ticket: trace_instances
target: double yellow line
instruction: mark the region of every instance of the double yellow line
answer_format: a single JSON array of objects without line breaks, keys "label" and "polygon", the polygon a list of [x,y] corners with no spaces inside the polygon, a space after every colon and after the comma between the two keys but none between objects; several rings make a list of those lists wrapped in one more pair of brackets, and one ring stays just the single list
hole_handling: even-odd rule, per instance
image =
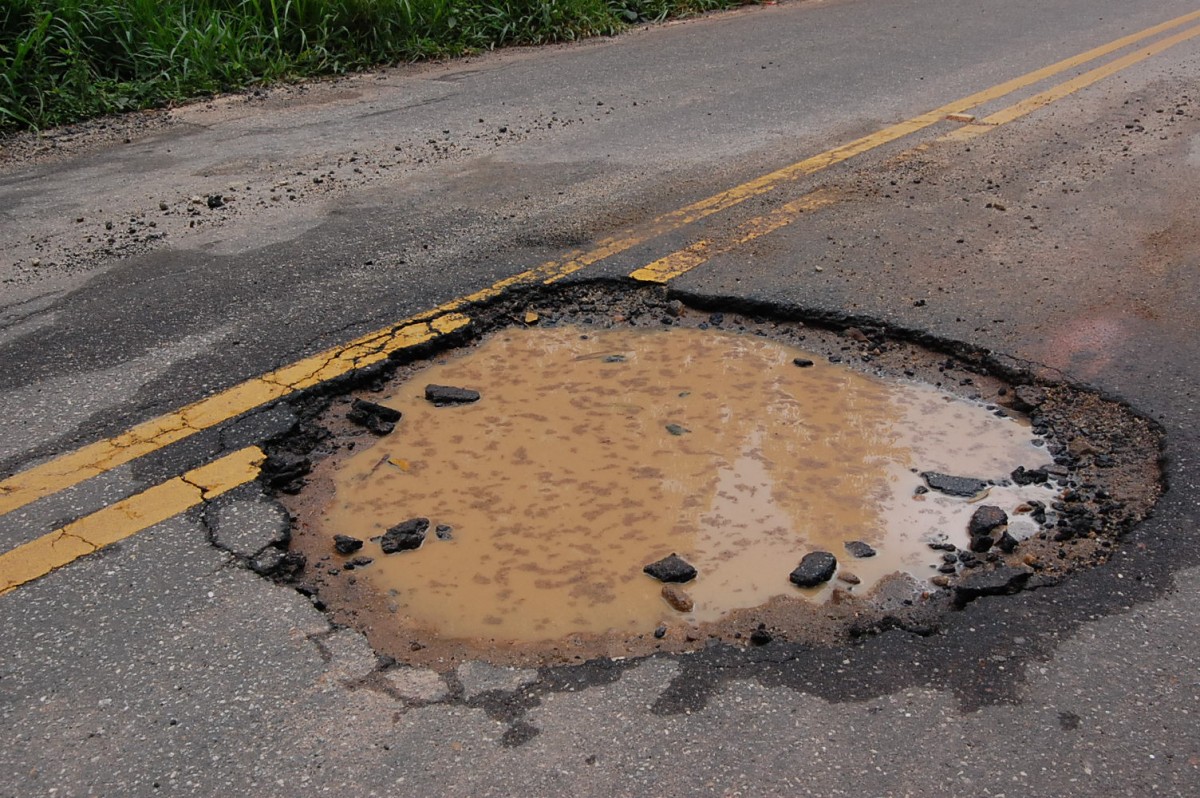
[{"label": "double yellow line", "polygon": [[[496,296],[513,286],[548,284],[653,239],[865,153],[931,127],[939,122],[1200,19],[1199,10],[1116,40],[965,97],[624,230],[566,258],[549,262],[390,326],[237,385],[179,409],[140,424],[119,435],[90,444],[0,481],[0,516],[30,504],[269,403],[388,358],[392,354],[464,328],[471,322],[460,310]],[[104,545],[120,540],[255,477],[263,454],[253,446],[136,495],[0,555],[0,595]],[[769,213],[743,222],[725,242],[703,239],[632,272],[631,278],[663,284],[716,256],[790,224],[802,214],[835,202],[834,195],[818,190],[784,204]],[[963,140],[995,129],[1180,43],[1200,35],[1199,25],[1153,42],[943,136],[941,140]]]}]

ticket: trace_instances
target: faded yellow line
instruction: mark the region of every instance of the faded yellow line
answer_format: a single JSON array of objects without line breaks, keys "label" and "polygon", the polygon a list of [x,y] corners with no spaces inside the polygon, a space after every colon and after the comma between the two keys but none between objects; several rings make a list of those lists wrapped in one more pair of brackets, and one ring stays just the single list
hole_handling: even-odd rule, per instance
[{"label": "faded yellow line", "polygon": [[1200,25],[1168,37],[1082,74],[994,113],[982,119],[940,137],[939,141],[963,141],[976,137],[1033,112],[1176,45],[1200,35]]},{"label": "faded yellow line", "polygon": [[155,486],[0,555],[0,596],[79,558],[132,535],[256,478],[265,456],[258,447],[248,447]]},{"label": "faded yellow line", "polygon": [[86,446],[15,475],[0,483],[0,515],[100,474],[289,394],[386,359],[391,353],[421,344],[467,325],[470,319],[460,314],[449,314],[432,320],[408,324],[373,333],[237,385],[175,411],[142,423],[119,435]]},{"label": "faded yellow line", "polygon": [[454,311],[496,296],[516,285],[551,284],[581,269],[625,251],[652,238],[687,225],[790,182],[936,124],[949,114],[960,113],[1199,18],[1199,10],[1116,40],[981,91],[820,154],[810,157],[601,240],[594,248],[574,252],[561,261],[551,261],[413,317],[408,320],[239,385],[135,427],[117,436],[91,444],[0,481],[0,516],[72,486],[271,401],[385,358],[387,353],[415,344],[404,342],[412,334],[418,343],[441,333],[440,326],[456,329],[469,322],[464,316],[446,316]]},{"label": "faded yellow line", "polygon": [[703,239],[685,248],[672,253],[632,272],[629,277],[644,282],[665,283],[695,268],[713,257],[733,250],[792,223],[802,214],[835,203],[837,199],[833,191],[817,190],[783,205],[769,213],[749,220],[740,225],[733,236],[719,242]]}]

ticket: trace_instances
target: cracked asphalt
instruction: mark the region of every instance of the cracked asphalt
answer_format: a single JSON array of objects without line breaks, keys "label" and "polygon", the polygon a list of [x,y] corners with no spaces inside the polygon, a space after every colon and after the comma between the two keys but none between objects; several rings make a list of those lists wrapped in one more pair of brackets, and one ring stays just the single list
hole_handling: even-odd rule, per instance
[{"label": "cracked asphalt", "polygon": [[[286,518],[256,483],[240,486],[0,596],[1,795],[871,795],[1193,795],[1200,791],[1200,555],[1193,539],[1200,515],[1197,419],[1200,220],[1193,191],[1200,169],[1200,40],[1193,38],[968,142],[938,140],[956,126],[945,121],[693,224],[651,236],[564,279],[613,281],[699,239],[730,243],[746,221],[816,189],[835,200],[752,242],[724,247],[665,287],[691,314],[715,311],[865,319],[918,338],[978,346],[1127,402],[1165,431],[1164,498],[1108,562],[1052,587],[973,602],[927,638],[892,629],[837,649],[785,644],[523,670],[470,662],[444,674],[379,658],[359,632],[333,626],[305,595],[256,575],[250,565],[286,535]],[[268,91],[0,143],[0,475],[8,477],[247,382],[270,386],[272,372],[331,350],[545,263],[560,263],[632,226],[971,93],[1197,9],[1185,2],[834,0],[753,8],[577,45],[516,51]],[[304,401],[279,396],[0,516],[3,552],[211,461],[292,430]],[[980,109],[989,114],[1047,84]]]}]

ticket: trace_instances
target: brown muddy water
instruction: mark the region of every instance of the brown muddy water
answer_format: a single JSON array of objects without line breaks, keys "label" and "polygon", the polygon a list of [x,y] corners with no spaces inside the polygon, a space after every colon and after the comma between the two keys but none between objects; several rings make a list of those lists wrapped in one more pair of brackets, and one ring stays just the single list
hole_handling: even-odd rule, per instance
[{"label": "brown muddy water", "polygon": [[[1018,465],[1031,469],[1052,463],[1026,423],[924,384],[876,378],[767,338],[692,328],[603,330],[566,326],[504,329],[470,350],[447,357],[371,400],[404,413],[391,435],[359,438],[353,452],[323,462],[326,491],[298,545],[334,570],[356,557],[373,561],[354,570],[355,595],[377,597],[385,622],[441,638],[521,645],[578,635],[647,636],[658,627],[695,627],[783,595],[824,603],[836,588],[863,594],[897,571],[926,586],[943,556],[927,544],[939,540],[968,547],[967,523],[979,500],[923,491],[921,472],[935,471],[1003,482]],[[1009,532],[1019,539],[1037,532],[1026,501],[1053,501],[1049,487],[990,486],[985,500],[1010,514]],[[643,573],[643,566],[676,552],[698,570],[697,578],[679,587],[694,605],[683,613],[662,596],[662,584]],[[837,558],[838,576],[820,587],[800,590],[787,579],[805,553],[827,550]],[[431,521],[425,541],[416,550],[383,554],[378,540],[389,528],[418,516]],[[424,387],[429,383],[477,389],[479,402],[438,407],[425,400]],[[348,556],[332,554],[334,534],[361,539],[365,546]],[[857,559],[845,546],[854,540],[868,543],[877,554]]]}]

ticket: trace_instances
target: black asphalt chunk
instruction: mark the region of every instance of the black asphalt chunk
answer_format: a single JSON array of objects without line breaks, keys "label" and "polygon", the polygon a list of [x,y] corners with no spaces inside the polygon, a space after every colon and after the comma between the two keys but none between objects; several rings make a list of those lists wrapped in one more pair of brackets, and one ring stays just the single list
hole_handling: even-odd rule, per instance
[{"label": "black asphalt chunk", "polygon": [[797,357],[793,361],[794,365],[798,367],[805,368],[814,366],[814,361],[810,359]]},{"label": "black asphalt chunk", "polygon": [[963,578],[954,588],[954,601],[960,607],[979,597],[986,596],[1015,594],[1021,590],[1030,577],[1030,572],[1019,568],[1004,566],[975,572]]},{"label": "black asphalt chunk", "polygon": [[362,540],[350,536],[338,534],[334,536],[334,547],[339,554],[348,555],[361,549],[364,545]]},{"label": "black asphalt chunk", "polygon": [[672,552],[670,556],[645,566],[643,572],[662,582],[683,583],[696,578],[697,572],[695,568]]},{"label": "black asphalt chunk", "polygon": [[955,476],[930,471],[921,473],[921,477],[925,480],[926,484],[929,488],[951,496],[972,497],[978,494],[988,487],[988,482],[974,478]]},{"label": "black asphalt chunk", "polygon": [[390,554],[419,548],[423,542],[430,523],[429,519],[418,517],[403,522],[392,527],[382,536],[380,543],[382,551],[386,554]]},{"label": "black asphalt chunk", "polygon": [[875,556],[877,552],[872,546],[862,541],[847,541],[844,545],[848,553],[855,558],[867,558]]},{"label": "black asphalt chunk", "polygon": [[802,588],[813,587],[828,581],[832,578],[836,570],[837,562],[833,554],[822,551],[808,553],[803,557],[799,565],[790,573],[789,580],[794,584]]},{"label": "black asphalt chunk", "polygon": [[430,384],[425,387],[425,399],[438,406],[472,403],[479,400],[481,395],[478,391],[457,387]]},{"label": "black asphalt chunk", "polygon": [[399,411],[376,403],[360,399],[355,399],[346,417],[351,422],[364,427],[373,433],[379,435],[385,435],[391,433],[402,415]]}]

